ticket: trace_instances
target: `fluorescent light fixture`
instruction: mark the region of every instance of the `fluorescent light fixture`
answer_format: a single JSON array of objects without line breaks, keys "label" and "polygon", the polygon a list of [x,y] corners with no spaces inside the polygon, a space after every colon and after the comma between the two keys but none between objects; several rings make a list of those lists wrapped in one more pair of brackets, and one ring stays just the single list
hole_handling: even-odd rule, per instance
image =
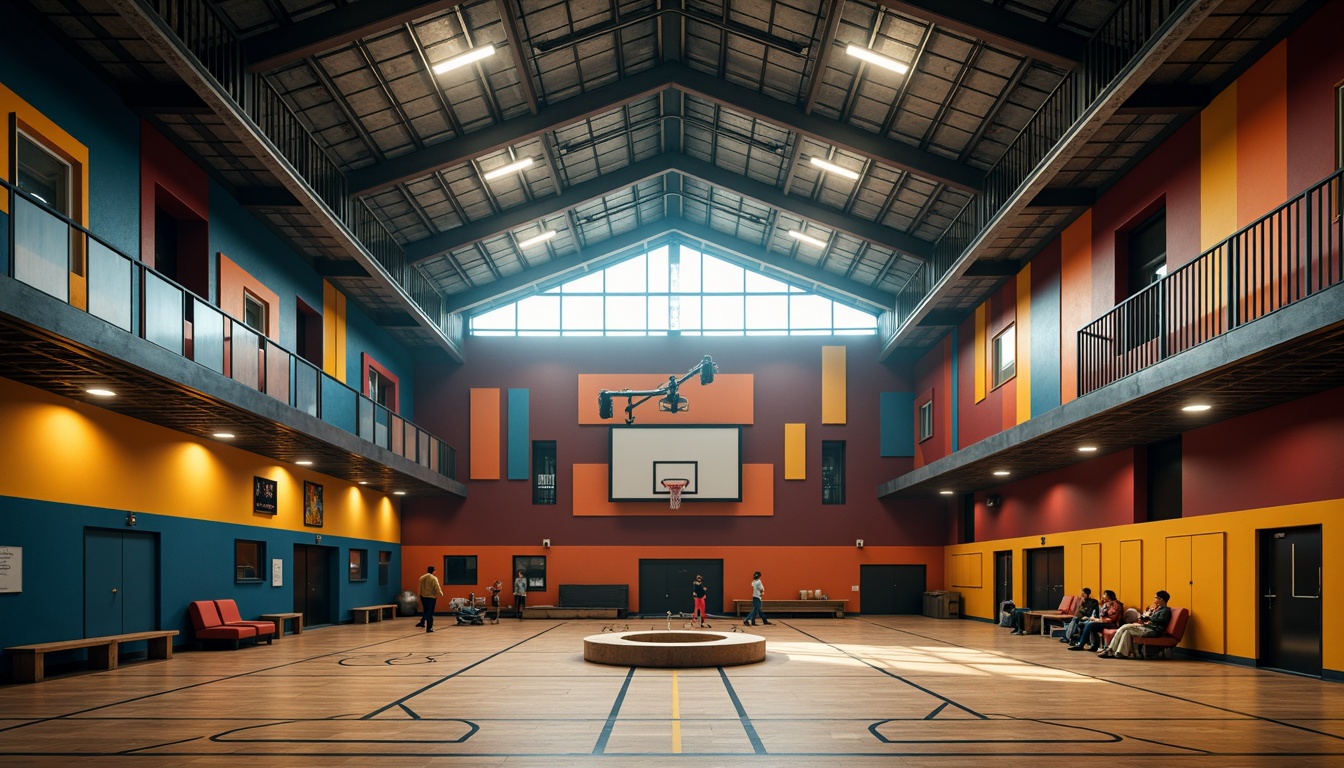
[{"label": "fluorescent light fixture", "polygon": [[522,241],[518,243],[518,248],[523,249],[548,241],[557,235],[557,231],[553,230],[549,230],[535,236]]},{"label": "fluorescent light fixture", "polygon": [[86,393],[92,395],[100,397],[113,397],[117,394],[112,390],[97,388],[86,389]]},{"label": "fluorescent light fixture", "polygon": [[1011,473],[1007,470],[999,470],[992,472],[996,476],[1007,476]]},{"label": "fluorescent light fixture", "polygon": [[367,485],[367,481],[359,481],[358,484],[362,486],[363,485]]},{"label": "fluorescent light fixture", "polygon": [[809,161],[811,165],[827,172],[832,173],[851,180],[856,180],[860,178],[859,173],[832,163],[817,157],[811,157]]},{"label": "fluorescent light fixture", "polygon": [[1098,450],[1097,446],[1087,445],[1078,447],[1078,452],[1088,453],[1095,452]]},{"label": "fluorescent light fixture", "polygon": [[1209,410],[1213,407],[1208,404],[1199,403],[1188,405],[1183,407],[1182,410],[1188,412],[1200,412]]},{"label": "fluorescent light fixture", "polygon": [[484,174],[483,178],[488,181],[513,173],[523,170],[533,165],[534,159],[528,157],[495,169]]},{"label": "fluorescent light fixture", "polygon": [[442,74],[488,57],[495,53],[494,45],[485,45],[439,63],[432,67],[432,71],[436,74]]},{"label": "fluorescent light fixture", "polygon": [[235,436],[235,434],[230,432],[215,432],[212,436],[218,439],[233,439]]},{"label": "fluorescent light fixture", "polygon": [[850,44],[846,49],[846,53],[867,62],[901,74],[908,72],[909,67],[905,64],[860,46]]},{"label": "fluorescent light fixture", "polygon": [[309,466],[313,464],[313,461],[309,460],[299,460],[295,462],[296,465],[305,466]]},{"label": "fluorescent light fixture", "polygon": [[814,246],[823,248],[827,246],[827,242],[816,238],[797,230],[789,230],[788,234],[795,239]]},{"label": "fluorescent light fixture", "polygon": [[940,493],[942,495],[954,495],[954,491],[950,490],[941,490]]},{"label": "fluorescent light fixture", "polygon": [[394,495],[402,496],[406,494],[406,492],[404,491],[394,491]]}]

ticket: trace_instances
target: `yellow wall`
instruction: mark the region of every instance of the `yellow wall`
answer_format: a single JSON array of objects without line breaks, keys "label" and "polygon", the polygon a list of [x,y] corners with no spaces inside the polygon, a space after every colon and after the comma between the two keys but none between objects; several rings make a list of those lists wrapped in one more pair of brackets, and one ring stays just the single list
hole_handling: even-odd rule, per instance
[{"label": "yellow wall", "polygon": [[[399,514],[388,496],[335,478],[274,461],[212,440],[200,439],[0,378],[0,491],[0,495],[246,525],[303,530],[303,481],[310,480],[323,486],[324,516],[323,534],[397,543],[400,538]],[[253,513],[253,478],[259,476],[278,480],[277,514],[273,515]]]},{"label": "yellow wall", "polygon": [[[1189,555],[1177,545],[1178,541],[1188,546],[1193,536],[1193,556],[1198,563],[1222,559],[1221,573],[1203,574],[1213,581],[1221,579],[1225,586],[1222,604],[1206,603],[1204,610],[1191,609],[1191,627],[1181,645],[1247,659],[1257,658],[1258,611],[1261,605],[1256,573],[1258,530],[1321,524],[1324,552],[1338,552],[1344,545],[1344,499],[1047,535],[1044,545],[1037,535],[946,547],[948,580],[965,582],[945,587],[962,593],[962,614],[989,619],[996,615],[993,584],[993,552],[1012,550],[1014,601],[1025,606],[1026,550],[1048,547],[1064,547],[1066,595],[1078,593],[1085,585],[1095,592],[1113,588],[1127,606],[1144,608],[1158,588],[1173,593],[1172,605],[1181,605],[1176,596],[1190,594],[1190,584],[1168,584],[1168,567],[1179,567]],[[1344,599],[1329,588],[1344,583],[1344,564],[1328,557],[1324,560],[1322,610],[1327,622],[1344,611]],[[1344,633],[1326,631],[1323,638],[1323,666],[1328,669],[1344,669]],[[982,553],[978,584],[964,571],[972,553]],[[1100,583],[1084,582],[1084,570],[1097,574],[1095,560],[1100,557]],[[1208,551],[1208,546],[1218,544],[1217,538],[1205,534],[1222,534],[1222,553]]]}]

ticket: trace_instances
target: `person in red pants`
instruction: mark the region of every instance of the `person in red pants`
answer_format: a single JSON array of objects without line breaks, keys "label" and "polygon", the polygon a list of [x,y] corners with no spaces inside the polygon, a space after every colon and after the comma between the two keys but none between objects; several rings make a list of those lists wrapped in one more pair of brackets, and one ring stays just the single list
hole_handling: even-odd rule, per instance
[{"label": "person in red pants", "polygon": [[710,626],[706,623],[706,603],[707,589],[703,582],[703,575],[696,574],[692,587],[693,600],[694,606],[691,619],[692,624],[695,624],[697,615],[699,619],[699,625],[702,627]]}]

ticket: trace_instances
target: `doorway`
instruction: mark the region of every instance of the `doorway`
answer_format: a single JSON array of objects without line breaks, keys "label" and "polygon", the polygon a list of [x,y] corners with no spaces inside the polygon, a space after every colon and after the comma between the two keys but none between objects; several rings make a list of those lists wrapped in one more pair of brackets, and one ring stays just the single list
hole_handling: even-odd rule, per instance
[{"label": "doorway", "polygon": [[706,611],[709,616],[723,616],[723,560],[706,560],[640,559],[639,566],[638,613],[642,615],[690,614],[693,610],[692,583],[697,574],[702,575],[707,589],[706,602]]},{"label": "doorway", "polygon": [[865,615],[921,615],[923,611],[923,594],[927,588],[926,565],[860,565],[860,599],[859,612]]},{"label": "doorway", "polygon": [[994,598],[996,609],[1005,601],[1011,599],[1013,594],[1012,551],[995,551],[994,556],[994,586]]},{"label": "doorway", "polygon": [[1028,606],[1035,610],[1051,610],[1060,605],[1064,596],[1064,551],[1062,547],[1047,548],[1028,550],[1027,596]]},{"label": "doorway", "polygon": [[1321,605],[1322,533],[1320,525],[1259,531],[1259,569],[1261,584],[1258,665],[1313,676],[1322,675],[1322,652],[1323,618]]},{"label": "doorway", "polygon": [[294,549],[294,574],[293,611],[302,613],[304,626],[324,625],[333,623],[332,596],[336,593],[333,584],[333,559],[337,550],[329,547],[295,544]]},{"label": "doorway", "polygon": [[86,529],[84,536],[84,630],[86,638],[158,629],[159,539],[156,534],[117,530]]}]

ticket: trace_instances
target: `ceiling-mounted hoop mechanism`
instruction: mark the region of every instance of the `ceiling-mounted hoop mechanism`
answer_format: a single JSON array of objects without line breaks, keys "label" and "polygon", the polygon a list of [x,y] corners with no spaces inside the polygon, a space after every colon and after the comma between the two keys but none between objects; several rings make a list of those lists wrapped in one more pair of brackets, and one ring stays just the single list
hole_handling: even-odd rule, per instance
[{"label": "ceiling-mounted hoop mechanism", "polygon": [[666,384],[651,390],[608,390],[604,389],[599,391],[599,418],[606,420],[614,416],[613,397],[624,397],[627,401],[625,408],[627,425],[635,423],[634,409],[643,403],[655,397],[659,397],[659,410],[674,413],[689,411],[689,401],[679,394],[679,387],[692,377],[698,375],[701,386],[711,384],[719,368],[709,355],[705,355],[700,362],[694,366],[683,376],[679,378],[674,375],[669,376]]}]

